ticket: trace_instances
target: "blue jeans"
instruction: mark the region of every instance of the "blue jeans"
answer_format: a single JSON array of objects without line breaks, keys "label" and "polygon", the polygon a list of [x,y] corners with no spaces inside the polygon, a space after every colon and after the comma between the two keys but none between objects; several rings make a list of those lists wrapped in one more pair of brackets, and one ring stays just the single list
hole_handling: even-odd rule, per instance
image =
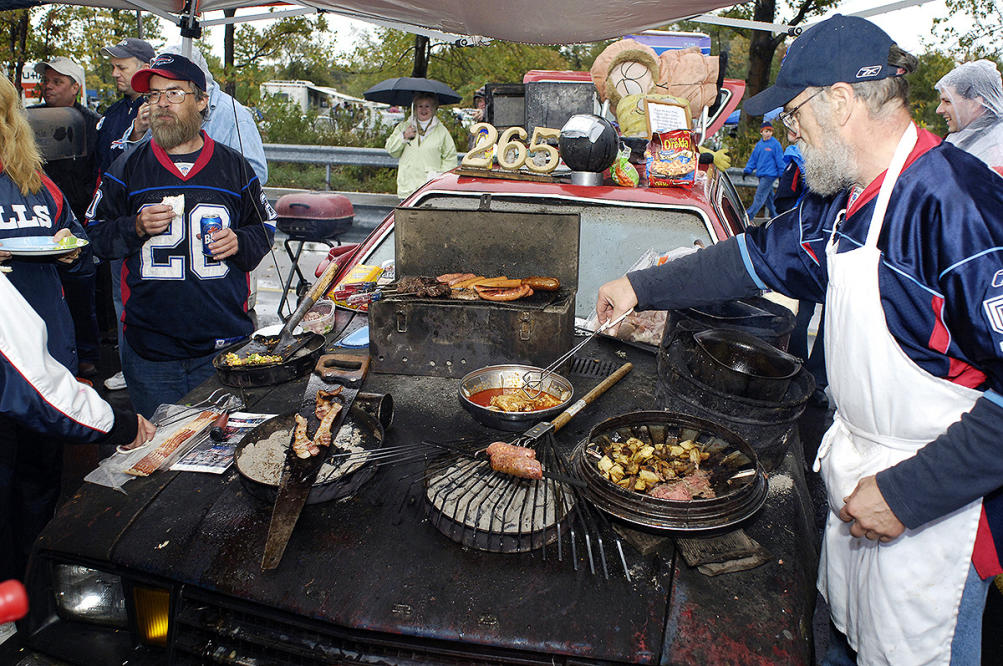
[{"label": "blue jeans", "polygon": [[121,350],[123,342],[123,338],[122,317],[124,308],[122,300],[121,287],[121,274],[124,261],[123,259],[110,260],[109,264],[111,275],[113,304],[115,312],[118,344],[120,359],[122,354]]},{"label": "blue jeans", "polygon": [[753,202],[747,212],[751,221],[765,204],[768,212],[771,218],[776,217],[777,213],[774,203],[774,191],[773,187],[776,177],[770,177],[760,176]]},{"label": "blue jeans", "polygon": [[149,419],[161,403],[173,404],[207,379],[213,375],[215,371],[211,363],[215,352],[198,358],[167,361],[152,361],[143,358],[130,347],[125,336],[123,336],[120,351],[123,371],[128,387],[129,395],[136,411]]},{"label": "blue jeans", "polygon": [[[956,627],[951,646],[950,666],[964,666],[981,664],[982,630],[982,623],[987,594],[993,578],[982,580],[976,572],[974,566],[970,565],[959,609]],[[821,662],[822,666],[852,666],[856,664],[856,654],[850,647],[845,635],[840,632],[830,622],[830,636],[828,649]]]}]

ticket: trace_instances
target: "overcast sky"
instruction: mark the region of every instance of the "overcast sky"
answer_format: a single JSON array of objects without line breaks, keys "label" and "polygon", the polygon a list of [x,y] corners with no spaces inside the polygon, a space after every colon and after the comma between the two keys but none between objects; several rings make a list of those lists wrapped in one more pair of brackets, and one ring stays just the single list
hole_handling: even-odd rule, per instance
[{"label": "overcast sky", "polygon": [[[903,48],[917,54],[923,52],[928,44],[933,44],[932,26],[934,17],[945,16],[947,12],[943,0],[932,0],[921,5],[893,11],[869,18],[885,30]],[[337,33],[337,45],[340,50],[349,50],[359,32],[371,29],[371,24],[328,14],[327,19],[329,25]],[[892,0],[881,2],[862,0],[845,0],[835,12],[847,14],[892,4]],[[219,26],[211,31],[214,53],[222,58],[223,29]],[[177,43],[180,39],[179,29],[175,25],[162,21],[167,43]],[[238,16],[242,13],[262,13],[260,8],[238,11]],[[957,27],[964,30],[971,22],[961,22]],[[211,18],[221,17],[221,12],[213,12]],[[257,25],[265,23],[258,20]]]}]

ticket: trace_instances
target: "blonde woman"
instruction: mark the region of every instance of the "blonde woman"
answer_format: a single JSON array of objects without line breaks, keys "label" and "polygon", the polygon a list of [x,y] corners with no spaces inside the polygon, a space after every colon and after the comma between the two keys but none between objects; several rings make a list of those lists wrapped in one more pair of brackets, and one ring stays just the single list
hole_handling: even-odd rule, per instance
[{"label": "blonde woman", "polygon": [[449,132],[439,121],[435,114],[440,103],[435,95],[419,93],[414,96],[411,116],[396,126],[386,140],[385,149],[393,156],[399,158],[397,182],[397,194],[403,200],[433,177],[456,166],[456,146]]}]

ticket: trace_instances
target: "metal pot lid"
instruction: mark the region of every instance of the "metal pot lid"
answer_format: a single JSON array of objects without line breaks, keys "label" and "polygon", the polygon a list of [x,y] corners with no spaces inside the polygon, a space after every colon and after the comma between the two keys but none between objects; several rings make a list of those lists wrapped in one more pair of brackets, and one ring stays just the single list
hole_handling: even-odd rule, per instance
[{"label": "metal pot lid", "polygon": [[[768,494],[768,484],[755,452],[745,441],[727,429],[705,420],[685,415],[665,412],[637,412],[611,418],[595,426],[587,439],[582,441],[574,452],[573,465],[588,485],[587,497],[604,512],[637,526],[664,532],[685,535],[722,531],[739,524],[753,516],[762,506]],[[603,446],[606,442],[625,443],[630,436],[651,444],[674,445],[686,440],[693,441],[701,450],[711,453],[703,463],[708,484],[714,491],[714,496],[694,499],[663,499],[646,493],[623,488],[606,478],[598,469],[596,456],[588,449]]]},{"label": "metal pot lid", "polygon": [[731,329],[710,328],[694,333],[693,337],[701,351],[715,363],[734,372],[759,379],[789,379],[795,376],[801,367],[800,360],[751,334]]}]

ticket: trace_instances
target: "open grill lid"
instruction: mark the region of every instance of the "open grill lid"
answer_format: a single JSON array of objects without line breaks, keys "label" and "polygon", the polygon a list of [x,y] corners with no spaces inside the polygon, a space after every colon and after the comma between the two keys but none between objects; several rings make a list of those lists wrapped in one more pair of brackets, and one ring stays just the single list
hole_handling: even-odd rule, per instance
[{"label": "open grill lid", "polygon": [[428,208],[398,208],[395,212],[395,228],[396,274],[400,276],[435,275],[465,271],[489,277],[505,275],[511,278],[538,276],[558,277],[563,289],[577,291],[580,218],[579,214],[518,213],[484,210],[464,211]]}]

